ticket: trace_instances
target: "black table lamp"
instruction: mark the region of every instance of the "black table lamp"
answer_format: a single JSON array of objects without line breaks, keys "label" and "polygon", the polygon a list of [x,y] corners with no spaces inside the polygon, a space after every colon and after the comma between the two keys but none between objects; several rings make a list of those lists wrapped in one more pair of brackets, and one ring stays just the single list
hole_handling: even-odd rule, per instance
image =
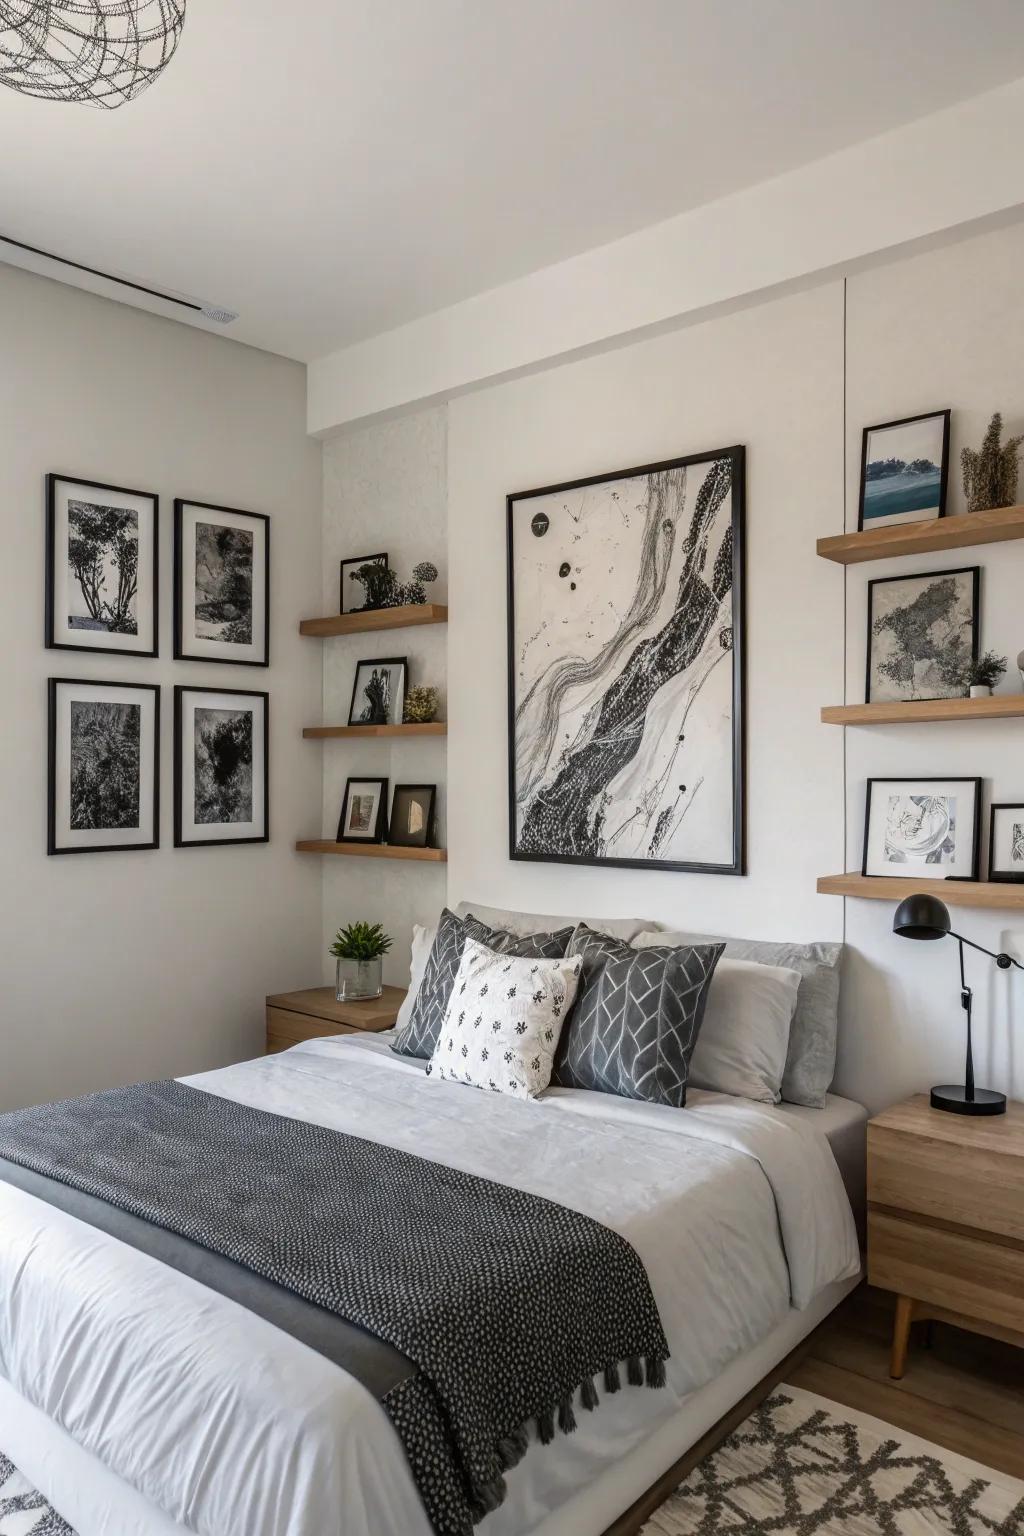
[{"label": "black table lamp", "polygon": [[1012,966],[1024,970],[1024,966],[1006,953],[995,953],[952,931],[948,909],[942,902],[927,893],[908,896],[899,906],[894,916],[893,930],[898,936],[919,940],[936,940],[949,936],[957,940],[959,947],[962,1006],[967,1016],[967,1039],[965,1085],[942,1085],[931,1089],[930,1100],[932,1108],[965,1115],[996,1115],[1006,1111],[1006,1096],[996,1091],[975,1087],[972,1048],[972,991],[965,982],[964,944],[993,958],[1000,969],[1008,969]]}]

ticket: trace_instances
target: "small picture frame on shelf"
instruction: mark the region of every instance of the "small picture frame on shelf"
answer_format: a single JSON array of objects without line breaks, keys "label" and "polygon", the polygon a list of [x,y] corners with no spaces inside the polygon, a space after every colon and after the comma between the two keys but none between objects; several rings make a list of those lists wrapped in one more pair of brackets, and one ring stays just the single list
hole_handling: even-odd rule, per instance
[{"label": "small picture frame on shelf", "polygon": [[371,659],[357,662],[348,725],[398,725],[403,721],[408,665],[405,657]]},{"label": "small picture frame on shelf", "polygon": [[980,566],[874,579],[868,583],[866,703],[918,701],[965,697],[971,668],[978,656],[980,631]]},{"label": "small picture frame on shelf", "polygon": [[267,515],[177,498],[174,504],[174,659],[266,667],[269,663],[270,615],[270,520]]},{"label": "small picture frame on shelf", "polygon": [[993,882],[1024,883],[1024,803],[1000,803],[991,805],[990,820],[989,864],[989,880]]},{"label": "small picture frame on shelf", "polygon": [[380,553],[346,559],[340,562],[340,612],[344,614],[374,610],[375,605],[367,601],[368,591],[365,584],[355,578],[355,574],[360,568],[367,565],[379,567],[383,570],[388,569],[389,561],[388,553]]},{"label": "small picture frame on shelf", "polygon": [[944,778],[915,777],[868,779],[862,875],[876,877],[979,880],[980,848],[981,778],[960,777]]},{"label": "small picture frame on shelf", "polygon": [[48,855],[152,849],[159,847],[160,689],[158,685],[49,678],[48,760]]},{"label": "small picture frame on shelf", "polygon": [[369,777],[351,778],[347,779],[336,839],[339,843],[350,842],[383,843],[387,825],[388,778]]},{"label": "small picture frame on shelf", "polygon": [[424,848],[434,845],[437,785],[395,785],[388,831],[388,842],[396,847]]},{"label": "small picture frame on shelf", "polygon": [[46,480],[45,647],[152,658],[158,654],[158,542],[159,500],[156,494],[50,473]]},{"label": "small picture frame on shelf", "polygon": [[216,689],[177,684],[174,690],[175,802],[174,847],[181,848],[268,842],[269,838],[269,695],[265,692],[224,688]]},{"label": "small picture frame on shelf", "polygon": [[946,515],[950,422],[950,409],[867,427],[863,431],[858,526],[860,531],[888,526],[932,520]]}]

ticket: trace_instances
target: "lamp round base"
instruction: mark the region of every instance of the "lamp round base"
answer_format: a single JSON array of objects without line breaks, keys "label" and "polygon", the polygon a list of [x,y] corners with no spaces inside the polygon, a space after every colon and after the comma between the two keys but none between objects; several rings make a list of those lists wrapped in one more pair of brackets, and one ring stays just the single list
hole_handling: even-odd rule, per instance
[{"label": "lamp round base", "polygon": [[965,1087],[960,1085],[942,1085],[931,1089],[930,1102],[932,1108],[962,1115],[998,1115],[1006,1112],[1007,1101],[1005,1095],[996,1091],[982,1088],[975,1088],[973,1099],[967,1099]]}]

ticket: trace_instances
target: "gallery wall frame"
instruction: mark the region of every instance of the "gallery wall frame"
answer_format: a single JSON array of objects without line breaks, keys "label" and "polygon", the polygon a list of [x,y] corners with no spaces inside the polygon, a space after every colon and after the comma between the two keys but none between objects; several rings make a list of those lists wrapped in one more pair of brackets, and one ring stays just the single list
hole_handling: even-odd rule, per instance
[{"label": "gallery wall frame", "polygon": [[[45,544],[44,639],[45,648],[151,658],[159,653],[159,497],[157,493],[110,484],[90,478],[51,472],[45,478],[46,539]],[[78,549],[77,559],[72,559],[72,538]],[[71,614],[70,607],[85,608],[85,612]],[[132,554],[130,569],[124,556]]]},{"label": "gallery wall frame", "polygon": [[[161,686],[153,684],[51,676],[47,686],[47,855],[57,855],[155,850],[160,847],[160,734]],[[75,705],[86,717],[76,724]],[[133,814],[139,831],[132,836]],[[99,772],[93,771],[100,756]]]},{"label": "gallery wall frame", "polygon": [[[929,878],[976,882],[980,875],[982,808],[982,781],[981,777],[917,775],[869,778],[866,783],[862,877],[907,878],[925,875]],[[879,838],[872,836],[880,793],[884,786],[906,786],[899,798],[910,800],[914,798],[913,790],[924,791],[964,786],[970,787],[971,807],[967,823],[969,839],[967,856],[957,851],[949,862],[957,873],[946,873],[943,865],[919,862],[917,868],[907,863],[892,863],[887,867],[881,867],[872,856],[872,850],[877,848]]]},{"label": "gallery wall frame", "polygon": [[990,808],[989,863],[988,880],[995,883],[1024,884],[1024,804],[1001,802],[992,804]]},{"label": "gallery wall frame", "polygon": [[[268,668],[270,657],[270,516],[265,514],[179,497],[174,500],[173,565],[173,659]],[[201,540],[216,542],[217,534],[200,533],[199,529],[221,530],[223,535],[234,533],[241,574],[235,583],[244,589],[246,549],[242,547],[247,536],[250,540],[248,566],[250,590],[248,609],[234,619],[212,613],[202,616],[198,610],[222,605],[226,613],[236,612],[233,592],[212,590],[197,602],[197,575]],[[198,633],[200,624],[209,631],[206,635]],[[209,576],[215,589],[218,577]]]},{"label": "gallery wall frame", "polygon": [[[973,566],[922,572],[909,572],[870,580],[867,585],[867,632],[865,674],[865,703],[879,702],[878,689],[874,686],[873,665],[875,654],[873,643],[876,606],[881,589],[891,589],[902,585],[909,588],[914,582],[927,583],[931,588],[946,578],[961,578],[961,585],[970,592],[971,647],[969,657],[971,663],[977,662],[980,646],[981,606],[981,566]],[[914,692],[902,696],[896,689],[885,695],[881,702],[894,702],[902,698],[921,701],[939,698],[964,697],[965,687],[951,683],[945,692],[921,694]]]},{"label": "gallery wall frame", "polygon": [[[181,684],[174,686],[174,847],[191,848],[269,842],[269,693],[260,691]],[[221,758],[236,762],[234,773],[222,773],[219,783],[205,791],[196,781],[201,766],[198,758],[218,751],[216,739],[210,739],[209,731],[222,727],[229,730],[241,726],[242,747],[229,740]],[[226,717],[249,715],[248,733],[240,720],[205,721],[195,718],[200,710]],[[245,763],[248,748],[248,784],[236,763]],[[238,826],[238,833],[218,832],[229,826]],[[185,752],[191,745],[192,759],[186,761]],[[254,701],[249,708],[243,701]],[[239,814],[248,809],[249,817]]]},{"label": "gallery wall frame", "polygon": [[[947,502],[951,407],[878,424],[863,428],[858,507],[858,530],[934,520],[946,516]],[[937,484],[929,488],[928,506],[871,513],[867,474],[873,436],[880,435],[875,451],[883,452],[899,445],[901,432],[906,439],[914,428],[921,430],[924,423],[931,426],[935,445],[940,453]],[[886,446],[885,436],[891,441]]]}]

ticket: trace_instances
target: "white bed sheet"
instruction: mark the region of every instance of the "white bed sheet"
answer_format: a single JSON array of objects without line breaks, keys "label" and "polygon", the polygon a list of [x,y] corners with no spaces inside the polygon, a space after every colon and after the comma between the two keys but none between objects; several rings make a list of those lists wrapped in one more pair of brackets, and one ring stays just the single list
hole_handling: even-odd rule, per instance
[{"label": "white bed sheet", "polygon": [[[424,1078],[421,1065],[395,1058],[381,1037],[322,1041],[186,1081],[227,1097],[363,1135],[558,1199],[616,1228],[634,1244],[647,1268],[672,1351],[666,1392],[628,1388],[581,1418],[578,1433],[532,1450],[510,1476],[508,1501],[479,1527],[483,1536],[517,1536],[532,1529],[677,1413],[686,1398],[780,1326],[794,1301],[803,1308],[826,1287],[860,1272],[853,1220],[825,1137],[783,1111],[696,1092],[685,1114],[605,1096],[554,1090],[532,1106]],[[210,1536],[428,1536],[427,1525],[397,1440],[379,1405],[346,1373],[226,1299],[10,1187],[0,1186],[0,1371],[17,1394],[63,1428],[97,1462],[181,1528]],[[79,1536],[121,1536],[109,1526]]]}]

